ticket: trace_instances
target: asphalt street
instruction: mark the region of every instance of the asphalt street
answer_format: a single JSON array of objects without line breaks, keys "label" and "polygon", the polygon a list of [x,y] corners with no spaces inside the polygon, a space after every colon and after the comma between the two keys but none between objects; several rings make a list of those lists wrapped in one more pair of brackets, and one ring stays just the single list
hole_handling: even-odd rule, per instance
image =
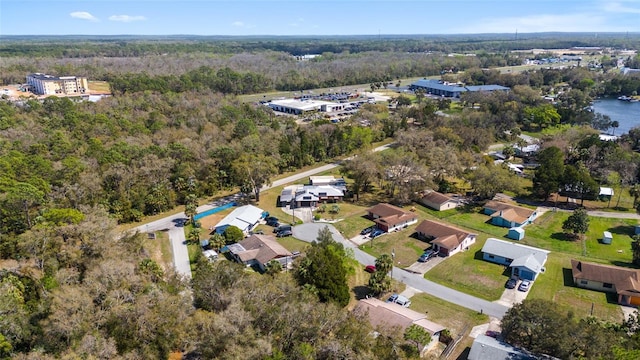
[{"label": "asphalt street", "polygon": [[[509,308],[506,306],[481,299],[472,296],[446,287],[425,279],[422,276],[410,273],[398,267],[394,267],[392,273],[393,278],[409,286],[431,295],[475,311],[482,312],[490,316],[501,319]],[[325,226],[328,226],[332,233],[335,240],[341,243],[347,248],[353,249],[355,259],[362,265],[368,265],[376,263],[374,257],[357,248],[357,246],[344,238],[332,225],[324,223],[308,223],[293,227],[293,235],[298,239],[309,242],[316,240],[318,231]]]}]

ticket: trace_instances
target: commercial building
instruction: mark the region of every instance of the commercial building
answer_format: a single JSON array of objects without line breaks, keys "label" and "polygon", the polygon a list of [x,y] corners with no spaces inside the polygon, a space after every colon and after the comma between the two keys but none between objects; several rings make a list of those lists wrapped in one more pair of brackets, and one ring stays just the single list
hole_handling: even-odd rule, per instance
[{"label": "commercial building", "polygon": [[40,95],[80,95],[88,92],[88,83],[86,77],[68,76],[62,76],[60,77],[39,73],[28,74],[26,78],[27,85],[29,85],[34,93]]},{"label": "commercial building", "polygon": [[427,79],[423,79],[415,82],[410,85],[410,89],[414,91],[420,89],[424,91],[428,94],[439,96],[455,98],[459,98],[461,94],[468,91],[471,92],[480,92],[503,91],[510,91],[510,88],[498,85],[463,86],[458,84],[452,84],[436,80]]},{"label": "commercial building", "polygon": [[343,111],[347,104],[342,103],[335,103],[327,101],[318,100],[288,99],[284,99],[280,100],[274,100],[266,104],[268,106],[275,111],[290,114],[300,115],[311,112],[328,112]]}]

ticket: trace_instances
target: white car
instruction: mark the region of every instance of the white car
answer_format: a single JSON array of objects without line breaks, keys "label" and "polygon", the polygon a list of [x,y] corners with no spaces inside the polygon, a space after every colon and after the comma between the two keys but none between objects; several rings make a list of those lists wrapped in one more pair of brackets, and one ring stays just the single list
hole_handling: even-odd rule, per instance
[{"label": "white car", "polygon": [[527,280],[522,280],[522,281],[518,288],[519,291],[526,292],[530,289],[531,283],[531,281]]}]

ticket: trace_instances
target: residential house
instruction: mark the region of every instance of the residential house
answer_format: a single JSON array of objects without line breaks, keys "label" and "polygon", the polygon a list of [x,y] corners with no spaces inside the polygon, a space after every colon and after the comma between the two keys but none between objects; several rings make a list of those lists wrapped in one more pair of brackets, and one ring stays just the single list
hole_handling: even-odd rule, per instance
[{"label": "residential house", "polygon": [[412,212],[405,211],[398,207],[385,203],[380,203],[368,209],[368,216],[376,223],[376,227],[386,232],[389,232],[401,229],[413,224],[417,223],[418,218],[417,215]]},{"label": "residential house", "polygon": [[277,242],[273,236],[267,235],[260,235],[254,234],[237,243],[231,244],[223,247],[223,251],[229,251],[233,259],[248,266],[256,266],[263,272],[266,268],[266,264],[272,260],[278,260],[286,269],[292,262],[293,254]]},{"label": "residential house", "polygon": [[432,209],[440,211],[456,208],[459,204],[458,200],[446,195],[435,191],[431,191],[418,200],[422,204]]},{"label": "residential house", "polygon": [[423,220],[416,228],[417,235],[422,238],[429,239],[435,250],[442,256],[450,256],[462,250],[466,249],[470,246],[475,243],[477,235],[436,221],[428,220]]},{"label": "residential house", "polygon": [[280,206],[285,206],[292,205],[297,208],[302,207],[315,207],[321,203],[333,203],[340,201],[344,198],[344,191],[338,187],[330,185],[305,185],[301,186],[291,186],[284,188],[281,192],[279,199]]},{"label": "residential house", "polygon": [[525,350],[514,347],[512,345],[488,336],[481,334],[475,338],[467,358],[469,360],[535,360],[544,358],[530,353]]},{"label": "residential house", "polygon": [[252,205],[246,205],[237,208],[216,224],[214,228],[217,233],[222,233],[230,226],[236,226],[246,235],[257,225],[262,218],[264,211],[261,209]]},{"label": "residential house", "polygon": [[494,200],[491,200],[486,202],[483,208],[484,214],[491,216],[491,222],[493,225],[510,228],[517,227],[521,227],[531,223],[535,220],[538,214],[536,210],[531,209]]},{"label": "residential house", "polygon": [[427,319],[426,314],[417,312],[394,303],[388,303],[375,298],[367,298],[359,301],[354,311],[367,315],[372,326],[376,328],[381,327],[392,328],[399,327],[402,334],[408,326],[415,324],[425,329],[431,335],[434,340],[438,339],[440,332],[446,328],[439,324],[433,322]]},{"label": "residential house", "polygon": [[482,249],[483,259],[487,261],[500,264],[505,265],[510,267],[512,276],[528,280],[535,280],[539,274],[545,271],[544,266],[550,251],[533,247],[493,238],[488,238]]},{"label": "residential house", "polygon": [[614,293],[618,295],[618,303],[622,305],[633,306],[640,306],[640,270],[608,265],[598,264],[571,259],[573,281],[579,287],[599,291]]}]

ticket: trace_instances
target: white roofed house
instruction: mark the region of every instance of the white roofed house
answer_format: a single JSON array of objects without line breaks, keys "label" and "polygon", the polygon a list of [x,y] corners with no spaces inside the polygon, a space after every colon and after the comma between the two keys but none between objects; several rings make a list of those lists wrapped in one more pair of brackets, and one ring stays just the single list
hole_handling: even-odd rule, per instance
[{"label": "white roofed house", "polygon": [[540,273],[544,272],[544,265],[550,252],[551,251],[492,238],[488,238],[482,249],[483,259],[487,261],[504,265],[509,266],[513,276],[528,280],[535,280]]},{"label": "white roofed house", "polygon": [[252,205],[246,205],[237,208],[216,224],[214,228],[217,233],[222,233],[230,226],[237,226],[246,236],[259,222],[263,216],[264,210],[261,209]]}]

